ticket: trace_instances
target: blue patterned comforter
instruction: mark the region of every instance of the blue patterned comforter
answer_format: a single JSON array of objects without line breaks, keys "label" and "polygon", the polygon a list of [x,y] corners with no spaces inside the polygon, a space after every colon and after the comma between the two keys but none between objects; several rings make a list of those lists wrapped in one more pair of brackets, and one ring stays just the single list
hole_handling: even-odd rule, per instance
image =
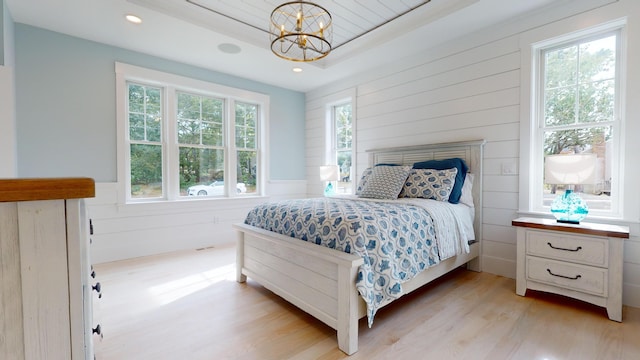
[{"label": "blue patterned comforter", "polygon": [[[425,269],[437,264],[442,260],[463,251],[469,252],[466,236],[462,230],[444,232],[436,228],[438,224],[456,224],[455,216],[440,209],[449,205],[432,200],[406,201],[375,201],[358,199],[326,198],[315,198],[275,202],[259,205],[250,211],[245,220],[246,224],[345,252],[360,255],[365,261],[359,270],[356,285],[357,289],[367,305],[368,322],[371,327],[377,309],[403,295],[402,284],[412,278]],[[424,204],[432,204],[435,209],[426,210]],[[446,236],[448,244],[439,244]],[[443,254],[440,248],[452,249]],[[434,213],[440,213],[434,220]],[[442,234],[454,234],[449,237]],[[451,241],[458,243],[452,245]]]}]

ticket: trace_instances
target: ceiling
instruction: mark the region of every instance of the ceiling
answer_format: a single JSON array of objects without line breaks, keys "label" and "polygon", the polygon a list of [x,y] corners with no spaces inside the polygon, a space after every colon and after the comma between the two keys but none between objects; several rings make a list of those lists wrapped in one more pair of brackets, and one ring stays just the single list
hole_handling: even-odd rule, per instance
[{"label": "ceiling", "polygon": [[[565,2],[556,0],[320,0],[314,1],[332,14],[333,28],[333,51],[322,60],[308,63],[294,63],[277,57],[270,51],[269,16],[274,8],[287,1],[279,0],[61,0],[52,1],[31,0],[5,0],[14,21],[78,37],[173,60],[298,91],[308,91],[351,75],[399,60],[497,23],[516,21],[528,13]],[[125,14],[134,14],[142,18],[143,23],[138,25],[124,21]],[[303,73],[293,73],[292,67],[302,67]]]}]

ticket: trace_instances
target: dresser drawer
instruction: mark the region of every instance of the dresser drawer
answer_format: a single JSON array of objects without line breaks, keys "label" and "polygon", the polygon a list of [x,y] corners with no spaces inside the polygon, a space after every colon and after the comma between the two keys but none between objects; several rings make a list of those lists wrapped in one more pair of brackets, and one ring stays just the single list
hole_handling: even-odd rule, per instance
[{"label": "dresser drawer", "polygon": [[607,284],[608,274],[608,269],[599,268],[535,257],[526,256],[526,275],[527,279],[564,288],[606,297],[608,294]]},{"label": "dresser drawer", "polygon": [[526,247],[527,255],[533,255],[547,258],[567,261],[601,267],[608,267],[608,242],[606,238],[602,238],[585,236],[580,237],[545,231],[528,231],[526,238]]}]

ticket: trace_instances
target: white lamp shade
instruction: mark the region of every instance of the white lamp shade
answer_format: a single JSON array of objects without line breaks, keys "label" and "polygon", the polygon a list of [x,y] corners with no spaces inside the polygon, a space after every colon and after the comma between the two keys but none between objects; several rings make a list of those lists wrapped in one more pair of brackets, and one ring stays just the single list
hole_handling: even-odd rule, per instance
[{"label": "white lamp shade", "polygon": [[596,154],[573,154],[561,155],[550,155],[545,157],[545,184],[562,184],[575,185],[594,184],[596,176]]},{"label": "white lamp shade", "polygon": [[339,165],[323,165],[325,166],[320,166],[320,177],[322,181],[336,181],[340,179]]}]

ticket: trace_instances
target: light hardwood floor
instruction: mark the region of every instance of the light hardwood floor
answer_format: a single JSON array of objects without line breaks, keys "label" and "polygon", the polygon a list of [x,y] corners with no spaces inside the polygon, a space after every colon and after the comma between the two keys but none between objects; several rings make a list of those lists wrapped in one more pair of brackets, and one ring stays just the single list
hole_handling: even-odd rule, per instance
[{"label": "light hardwood floor", "polygon": [[640,359],[640,309],[624,307],[622,324],[608,320],[605,309],[560,296],[530,291],[525,298],[515,295],[515,280],[485,273],[476,273],[461,269],[400,299],[377,313],[372,329],[368,329],[363,318],[360,322],[359,351],[350,357],[338,350],[335,331],[250,280],[245,284],[235,283],[235,247],[195,250],[96,265],[97,277],[102,285],[103,297],[95,302],[94,316],[102,325],[104,339],[95,341],[96,358],[100,360],[181,359],[187,360],[208,359],[489,359]]}]

